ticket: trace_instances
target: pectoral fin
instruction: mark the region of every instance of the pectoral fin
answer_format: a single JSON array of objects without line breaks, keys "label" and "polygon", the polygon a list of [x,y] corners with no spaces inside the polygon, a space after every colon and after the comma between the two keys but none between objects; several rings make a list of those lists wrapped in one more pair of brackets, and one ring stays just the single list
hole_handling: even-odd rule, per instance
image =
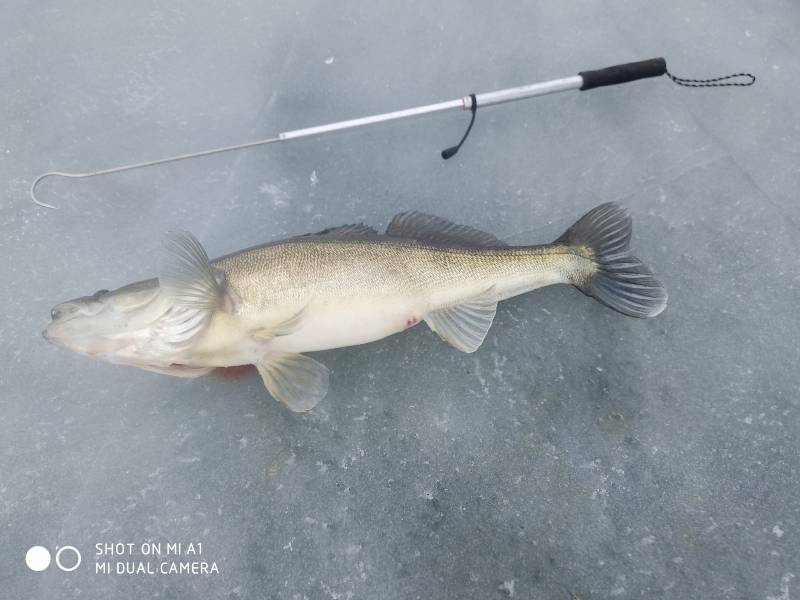
[{"label": "pectoral fin", "polygon": [[425,318],[426,324],[445,341],[462,352],[471,353],[477,350],[482,343],[492,323],[496,311],[497,301],[494,285],[487,290],[459,304],[439,309],[428,314]]},{"label": "pectoral fin", "polygon": [[259,339],[266,339],[288,335],[295,331],[299,326],[305,313],[306,307],[304,307],[291,317],[278,323],[258,329],[253,332],[253,336]]},{"label": "pectoral fin", "polygon": [[268,356],[256,365],[265,385],[272,396],[283,403],[291,410],[297,412],[307,412],[317,405],[327,393],[329,385],[329,369],[315,360],[300,354],[282,353]]},{"label": "pectoral fin", "polygon": [[224,302],[224,277],[212,267],[205,250],[198,240],[188,232],[172,232],[165,237],[163,262],[159,276],[160,289],[169,296],[177,306],[212,311],[221,307]]}]

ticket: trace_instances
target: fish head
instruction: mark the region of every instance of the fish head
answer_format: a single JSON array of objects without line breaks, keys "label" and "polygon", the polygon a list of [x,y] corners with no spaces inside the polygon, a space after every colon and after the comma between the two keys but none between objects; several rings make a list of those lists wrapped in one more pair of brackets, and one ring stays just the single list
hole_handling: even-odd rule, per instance
[{"label": "fish head", "polygon": [[157,278],[131,284],[113,291],[100,290],[91,295],[77,298],[56,305],[51,312],[52,321],[42,333],[47,341],[78,353],[110,362],[136,365],[137,357],[147,364],[166,357],[146,356],[148,348],[155,350],[161,329],[160,324],[170,311],[161,294]]},{"label": "fish head", "polygon": [[224,273],[213,266],[199,241],[187,232],[175,232],[165,239],[164,257],[158,277],[130,284],[113,291],[103,290],[56,305],[51,312],[52,321],[43,332],[44,338],[50,342],[78,353],[116,364],[122,364],[182,376],[197,376],[205,367],[194,368],[186,363],[194,358],[193,351],[201,341],[216,312],[236,309],[236,294],[226,290]]}]

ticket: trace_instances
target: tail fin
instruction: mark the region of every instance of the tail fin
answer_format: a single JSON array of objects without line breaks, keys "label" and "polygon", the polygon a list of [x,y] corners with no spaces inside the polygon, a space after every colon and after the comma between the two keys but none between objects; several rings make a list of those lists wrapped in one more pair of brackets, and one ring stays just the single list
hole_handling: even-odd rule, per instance
[{"label": "tail fin", "polygon": [[554,243],[579,247],[579,252],[594,262],[594,269],[584,274],[574,282],[578,289],[609,307],[625,315],[640,318],[653,318],[663,311],[667,303],[667,294],[665,289],[654,277],[651,271],[640,261],[629,254],[629,244],[631,236],[631,219],[623,207],[611,202],[596,207],[581,218]]}]

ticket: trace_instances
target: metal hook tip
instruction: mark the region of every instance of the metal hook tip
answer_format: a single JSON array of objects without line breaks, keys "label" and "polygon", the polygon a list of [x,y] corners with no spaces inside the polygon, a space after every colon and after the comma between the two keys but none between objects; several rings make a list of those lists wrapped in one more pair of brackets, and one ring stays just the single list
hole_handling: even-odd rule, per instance
[{"label": "metal hook tip", "polygon": [[31,198],[35,204],[42,207],[55,210],[57,208],[53,205],[43,202],[37,199],[36,194],[36,187],[41,180],[49,176],[54,175],[62,175],[61,173],[53,172],[47,172],[39,175],[32,183],[29,192]]}]

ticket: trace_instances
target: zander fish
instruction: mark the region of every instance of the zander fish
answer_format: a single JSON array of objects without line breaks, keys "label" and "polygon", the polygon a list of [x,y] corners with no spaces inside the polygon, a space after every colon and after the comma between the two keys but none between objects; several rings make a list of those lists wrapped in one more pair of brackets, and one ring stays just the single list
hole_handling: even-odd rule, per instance
[{"label": "zander fish", "polygon": [[383,235],[363,224],[347,225],[263,245],[210,261],[200,243],[188,233],[170,234],[165,245],[166,255],[159,277],[62,303],[54,307],[44,337],[55,344],[98,359],[182,377],[198,377],[220,367],[255,364],[270,394],[294,411],[309,411],[326,395],[329,384],[329,369],[304,353],[371,342],[405,330],[423,321],[447,343],[468,354],[479,348],[491,325],[499,301],[551,284],[568,283],[620,313],[639,318],[655,317],[665,309],[668,294],[646,266],[628,253],[632,222],[623,208],[609,202],[590,211],[551,245],[510,246],[488,233],[419,212],[397,214]]}]

